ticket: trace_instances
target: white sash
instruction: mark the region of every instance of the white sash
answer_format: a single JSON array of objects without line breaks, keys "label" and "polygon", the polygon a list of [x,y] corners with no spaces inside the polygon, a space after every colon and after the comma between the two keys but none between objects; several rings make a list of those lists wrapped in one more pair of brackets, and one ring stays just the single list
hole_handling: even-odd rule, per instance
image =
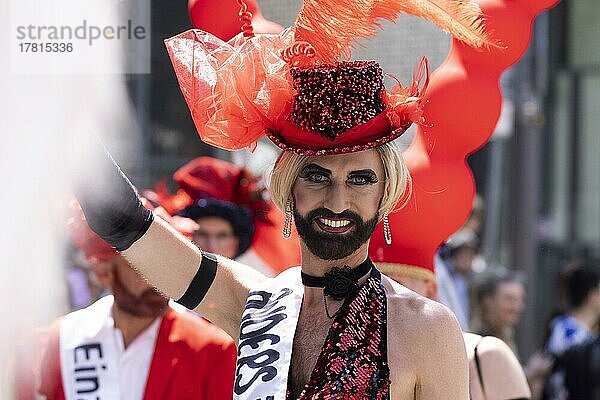
[{"label": "white sash", "polygon": [[66,316],[61,323],[60,330],[60,351],[61,371],[65,400],[112,400],[121,399],[118,362],[118,347],[114,333],[114,324],[111,316],[111,310],[114,300],[112,296],[106,296],[85,309],[77,311]]},{"label": "white sash", "polygon": [[294,337],[304,291],[301,281],[300,268],[296,267],[284,271],[275,278],[267,279],[255,290],[250,291],[242,318],[240,336],[234,393],[234,400],[286,400],[287,383]]}]

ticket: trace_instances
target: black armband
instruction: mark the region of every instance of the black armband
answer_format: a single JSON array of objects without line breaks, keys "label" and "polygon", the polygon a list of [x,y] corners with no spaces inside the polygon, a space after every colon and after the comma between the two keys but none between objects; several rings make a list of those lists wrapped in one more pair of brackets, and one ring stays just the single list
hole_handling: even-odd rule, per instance
[{"label": "black armband", "polygon": [[202,252],[202,259],[198,270],[192,280],[186,291],[177,302],[182,305],[191,310],[195,309],[203,299],[211,286],[216,276],[217,264],[216,256],[212,253]]},{"label": "black armband", "polygon": [[93,160],[88,161],[94,166],[93,176],[80,176],[76,191],[76,195],[91,229],[103,239],[120,251],[126,250],[148,230],[153,220],[153,213],[143,206],[134,187],[117,165],[100,142],[94,149]]}]

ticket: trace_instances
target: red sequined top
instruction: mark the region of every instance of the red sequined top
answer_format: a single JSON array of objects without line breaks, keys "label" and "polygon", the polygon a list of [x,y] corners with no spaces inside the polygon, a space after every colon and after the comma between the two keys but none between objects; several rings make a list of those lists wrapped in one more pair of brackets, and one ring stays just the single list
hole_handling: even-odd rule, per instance
[{"label": "red sequined top", "polygon": [[310,378],[298,400],[319,399],[341,399],[352,400],[365,399],[380,400],[389,399],[390,375],[387,359],[387,304],[385,291],[381,281],[381,274],[374,267],[371,276],[355,295],[347,299],[335,317]]}]

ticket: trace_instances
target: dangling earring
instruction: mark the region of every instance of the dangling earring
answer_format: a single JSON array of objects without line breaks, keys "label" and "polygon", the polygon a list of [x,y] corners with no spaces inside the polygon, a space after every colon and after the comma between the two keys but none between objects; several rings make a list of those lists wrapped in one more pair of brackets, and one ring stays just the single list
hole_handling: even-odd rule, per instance
[{"label": "dangling earring", "polygon": [[392,239],[390,227],[389,222],[388,215],[389,214],[385,213],[383,219],[383,228],[384,238],[387,245],[391,245],[392,241]]},{"label": "dangling earring", "polygon": [[282,230],[282,234],[285,239],[289,238],[291,234],[292,226],[292,204],[293,204],[291,199],[288,199],[285,204],[285,216],[284,225]]}]

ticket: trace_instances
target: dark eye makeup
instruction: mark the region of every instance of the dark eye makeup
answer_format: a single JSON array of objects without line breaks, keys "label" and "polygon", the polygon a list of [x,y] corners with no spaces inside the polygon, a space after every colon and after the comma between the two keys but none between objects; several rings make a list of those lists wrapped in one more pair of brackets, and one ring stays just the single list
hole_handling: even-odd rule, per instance
[{"label": "dark eye makeup", "polygon": [[331,171],[325,168],[319,166],[315,164],[309,164],[302,169],[299,175],[299,177],[314,183],[320,183],[325,182],[329,180],[331,176]]},{"label": "dark eye makeup", "polygon": [[[299,177],[313,183],[323,183],[331,181],[331,171],[316,164],[309,164],[302,169],[299,175]],[[347,182],[356,185],[365,185],[374,184],[379,181],[376,173],[371,169],[364,169],[360,170],[352,171],[347,175]]]},{"label": "dark eye makeup", "polygon": [[369,169],[353,171],[348,174],[348,181],[349,181],[355,184],[361,185],[374,184],[378,182],[378,179],[376,174],[373,170]]}]

